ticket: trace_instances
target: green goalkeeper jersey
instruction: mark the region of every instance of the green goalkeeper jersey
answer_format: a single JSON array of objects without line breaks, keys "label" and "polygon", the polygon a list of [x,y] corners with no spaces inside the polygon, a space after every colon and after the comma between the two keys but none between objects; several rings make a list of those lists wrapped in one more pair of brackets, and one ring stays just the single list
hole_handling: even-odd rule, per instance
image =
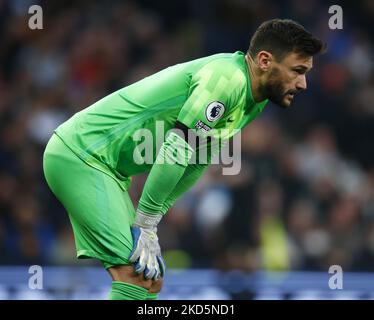
[{"label": "green goalkeeper jersey", "polygon": [[108,174],[116,179],[124,190],[128,189],[132,176],[140,173],[150,171],[152,163],[141,161],[142,155],[137,151],[140,144],[144,142],[139,136],[146,137],[145,131],[149,132],[152,143],[151,147],[154,160],[160,143],[156,138],[173,128],[177,120],[200,135],[206,136],[210,134],[217,138],[227,139],[254,119],[263,109],[268,100],[256,103],[252,96],[249,76],[244,53],[238,51],[234,53],[221,53],[172,66],[112,93],[78,113],[57,128],[55,132],[75,154],[88,164]]}]

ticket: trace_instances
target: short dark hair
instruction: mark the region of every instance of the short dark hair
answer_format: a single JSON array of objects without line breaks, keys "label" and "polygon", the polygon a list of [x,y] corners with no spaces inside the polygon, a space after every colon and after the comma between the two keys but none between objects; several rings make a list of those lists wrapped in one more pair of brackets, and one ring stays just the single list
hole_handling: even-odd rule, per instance
[{"label": "short dark hair", "polygon": [[278,61],[281,61],[288,53],[295,52],[308,56],[312,56],[325,51],[326,45],[322,43],[322,41],[316,38],[301,25],[293,20],[287,19],[274,19],[272,20],[266,21],[260,25],[254,34],[251,39],[249,48],[247,52],[252,58],[260,51],[265,50],[273,54]]}]

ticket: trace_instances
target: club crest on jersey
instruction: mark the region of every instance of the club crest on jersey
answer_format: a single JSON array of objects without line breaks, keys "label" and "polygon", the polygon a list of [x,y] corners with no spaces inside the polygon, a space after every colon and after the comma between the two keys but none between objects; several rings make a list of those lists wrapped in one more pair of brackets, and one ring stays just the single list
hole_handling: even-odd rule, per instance
[{"label": "club crest on jersey", "polygon": [[225,110],[224,104],[218,101],[213,101],[215,102],[211,102],[207,107],[205,112],[207,120],[210,122],[212,122],[218,120],[223,114]]}]

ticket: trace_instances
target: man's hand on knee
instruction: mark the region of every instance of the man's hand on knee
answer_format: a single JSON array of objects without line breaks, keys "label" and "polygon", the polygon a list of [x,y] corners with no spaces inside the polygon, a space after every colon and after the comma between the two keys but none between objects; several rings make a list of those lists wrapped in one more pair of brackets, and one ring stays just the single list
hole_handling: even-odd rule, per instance
[{"label": "man's hand on knee", "polygon": [[161,255],[161,251],[157,235],[157,226],[163,215],[154,215],[146,214],[138,210],[136,214],[135,221],[131,228],[133,240],[133,249],[128,260],[134,264],[135,272],[139,274],[144,273],[144,277],[147,279],[157,280],[164,275],[166,267],[165,263]]}]

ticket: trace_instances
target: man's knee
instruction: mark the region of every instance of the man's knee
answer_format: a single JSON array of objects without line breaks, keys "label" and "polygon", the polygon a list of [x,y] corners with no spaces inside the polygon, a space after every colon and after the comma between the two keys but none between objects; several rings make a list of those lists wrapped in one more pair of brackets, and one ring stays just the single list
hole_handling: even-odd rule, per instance
[{"label": "man's knee", "polygon": [[152,284],[149,290],[149,293],[159,293],[161,291],[163,283],[163,279],[161,278],[155,281],[152,281]]},{"label": "man's knee", "polygon": [[154,282],[157,282],[150,279],[145,279],[143,273],[139,274],[135,273],[134,268],[132,265],[122,265],[120,266],[115,266],[108,269],[113,281],[119,281],[136,285],[144,288],[148,290],[152,288]]}]

